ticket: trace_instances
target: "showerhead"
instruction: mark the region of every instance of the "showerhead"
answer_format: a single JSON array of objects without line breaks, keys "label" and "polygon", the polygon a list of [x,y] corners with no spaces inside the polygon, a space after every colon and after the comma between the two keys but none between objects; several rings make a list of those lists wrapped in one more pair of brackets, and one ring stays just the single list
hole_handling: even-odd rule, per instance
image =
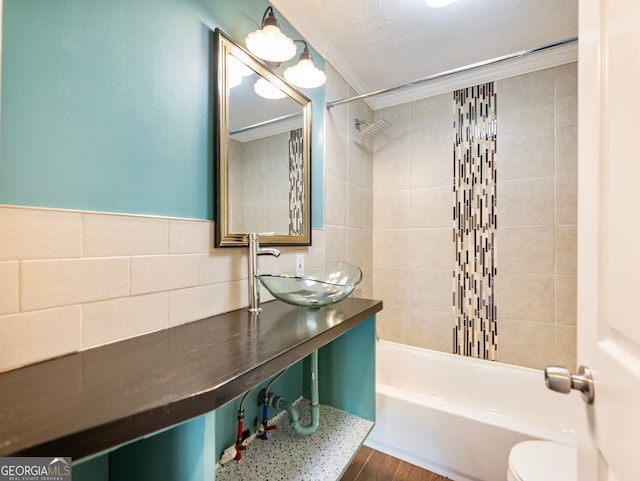
[{"label": "showerhead", "polygon": [[[392,126],[388,122],[381,118],[377,119],[372,124],[364,120],[360,120],[356,118],[354,122],[355,127],[360,133],[360,138],[366,140],[373,141],[376,137],[387,129]],[[361,131],[361,125],[366,125],[365,129]]]}]

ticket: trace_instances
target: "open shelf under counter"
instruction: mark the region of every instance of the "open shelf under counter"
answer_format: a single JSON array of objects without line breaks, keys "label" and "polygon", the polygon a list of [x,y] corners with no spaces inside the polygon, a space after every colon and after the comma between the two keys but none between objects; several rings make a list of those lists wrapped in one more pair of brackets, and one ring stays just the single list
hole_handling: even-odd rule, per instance
[{"label": "open shelf under counter", "polygon": [[[269,438],[264,441],[256,438],[247,443],[247,450],[243,452],[241,461],[230,461],[216,470],[215,481],[261,481],[267,479],[276,479],[282,481],[313,480],[318,481],[337,481],[349,465],[353,456],[358,450],[373,427],[374,422],[322,404],[320,404],[320,422],[318,428],[313,434],[306,436],[298,434],[290,427],[288,415],[283,411],[271,421],[278,426],[276,430],[269,432]],[[305,399],[300,399],[293,404],[299,409],[302,425],[308,425],[310,417],[309,401]]]},{"label": "open shelf under counter", "polygon": [[[74,461],[74,479],[118,480],[119,465],[136,472],[136,479],[158,479],[148,460],[159,455],[177,473],[175,479],[204,480],[216,479],[209,465],[218,460],[231,432],[228,428],[236,419],[228,413],[237,407],[239,396],[290,366],[302,364],[311,352],[320,350],[320,402],[373,422],[375,415],[374,375],[375,341],[375,316],[382,308],[382,301],[348,298],[334,305],[318,309],[305,309],[274,301],[265,303],[259,317],[245,310],[238,310],[168,329],[117,342],[0,374],[0,456],[71,456]],[[181,437],[189,437],[190,449],[202,450],[206,465],[195,469],[186,461],[191,454],[174,442]],[[293,368],[286,388],[293,400],[306,391],[304,377]]]}]

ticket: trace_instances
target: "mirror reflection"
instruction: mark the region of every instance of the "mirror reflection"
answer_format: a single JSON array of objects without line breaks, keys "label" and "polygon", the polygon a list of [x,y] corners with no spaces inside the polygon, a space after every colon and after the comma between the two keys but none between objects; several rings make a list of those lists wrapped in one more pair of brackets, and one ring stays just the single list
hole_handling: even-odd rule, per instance
[{"label": "mirror reflection", "polygon": [[218,107],[217,112],[218,164],[217,168],[218,218],[216,225],[216,246],[246,245],[249,232],[274,233],[269,236],[261,236],[264,244],[285,244],[310,245],[310,100],[274,74],[261,62],[253,57],[219,31],[216,31],[218,57],[217,88]]}]

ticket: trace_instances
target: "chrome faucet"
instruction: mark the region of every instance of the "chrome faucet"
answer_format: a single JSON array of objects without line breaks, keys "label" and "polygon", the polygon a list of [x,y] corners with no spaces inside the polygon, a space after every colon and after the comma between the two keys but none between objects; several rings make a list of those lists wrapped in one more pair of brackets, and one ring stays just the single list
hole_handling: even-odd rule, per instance
[{"label": "chrome faucet", "polygon": [[258,256],[263,255],[272,255],[276,257],[280,256],[280,251],[273,248],[261,248],[260,245],[259,233],[249,233],[248,277],[249,299],[249,306],[248,308],[250,312],[257,312],[261,311],[260,302],[260,287],[258,279],[259,273]]}]

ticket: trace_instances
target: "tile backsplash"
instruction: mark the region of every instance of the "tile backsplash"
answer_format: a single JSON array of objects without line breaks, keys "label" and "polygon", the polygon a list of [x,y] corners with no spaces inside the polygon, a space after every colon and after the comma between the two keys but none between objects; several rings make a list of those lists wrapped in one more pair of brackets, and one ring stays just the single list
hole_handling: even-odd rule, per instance
[{"label": "tile backsplash", "polygon": [[[213,223],[209,221],[72,211],[0,205],[0,351],[0,372],[54,357],[189,322],[247,306],[247,274],[246,249],[213,249]],[[324,262],[324,230],[313,231],[313,247],[280,248],[283,254],[276,260],[261,259],[262,271],[281,272],[295,270],[295,254],[306,253],[306,266]]]}]

